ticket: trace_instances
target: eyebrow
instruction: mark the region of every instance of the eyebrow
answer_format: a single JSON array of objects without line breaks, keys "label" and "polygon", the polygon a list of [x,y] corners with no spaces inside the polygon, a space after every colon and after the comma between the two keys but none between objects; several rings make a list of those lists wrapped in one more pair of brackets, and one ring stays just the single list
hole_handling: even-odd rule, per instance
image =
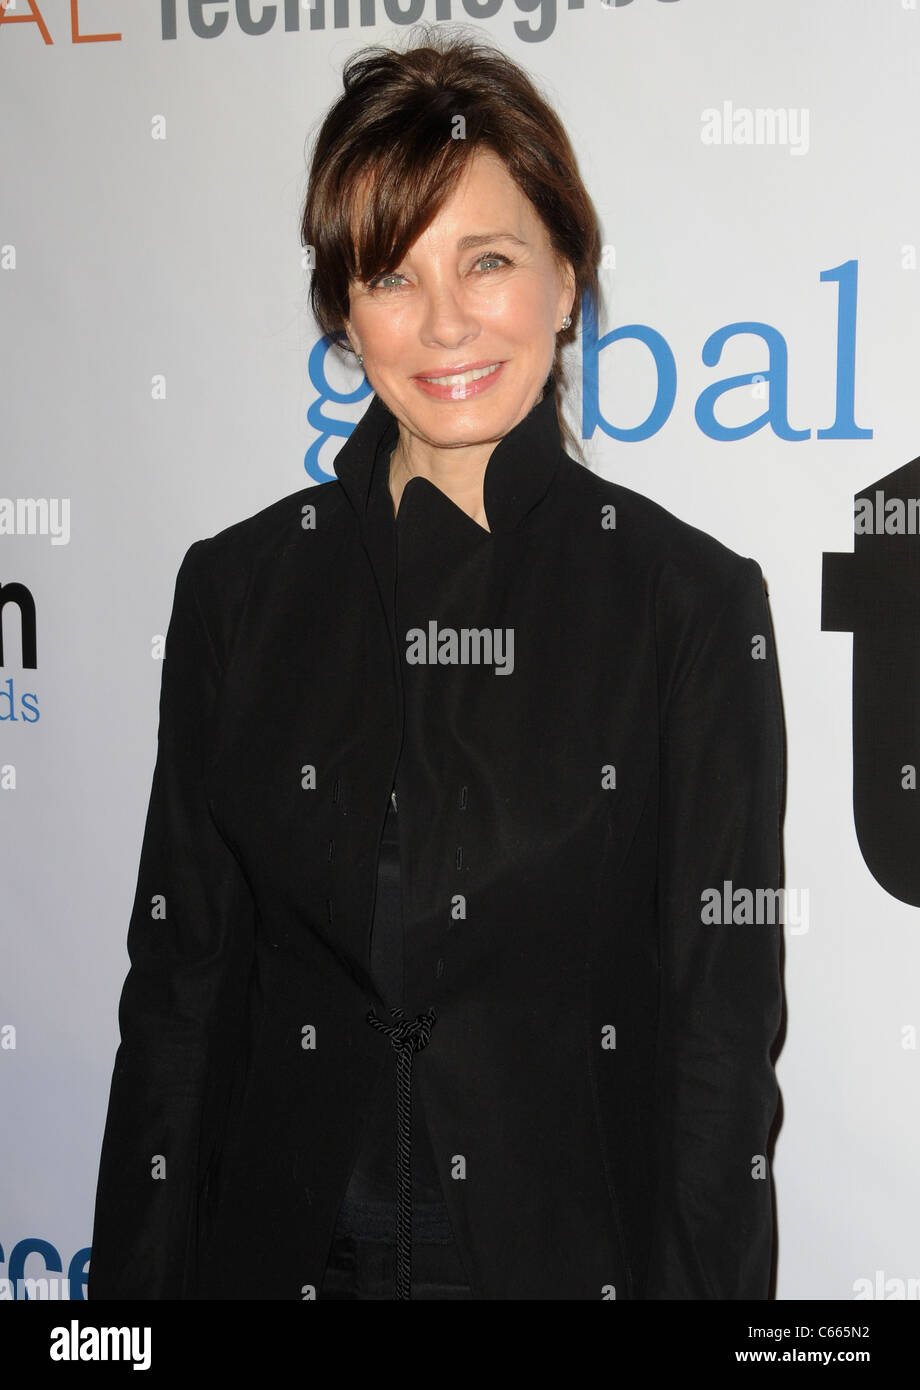
[{"label": "eyebrow", "polygon": [[524,246],[528,244],[512,233],[504,231],[500,231],[479,235],[469,235],[462,238],[458,241],[458,250],[470,249],[493,242],[501,240],[511,241],[520,246]]}]

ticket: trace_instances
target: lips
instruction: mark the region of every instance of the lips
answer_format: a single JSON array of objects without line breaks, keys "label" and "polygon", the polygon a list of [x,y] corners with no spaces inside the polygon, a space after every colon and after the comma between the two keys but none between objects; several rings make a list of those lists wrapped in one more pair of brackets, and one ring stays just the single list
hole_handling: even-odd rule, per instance
[{"label": "lips", "polygon": [[502,363],[493,361],[462,364],[442,372],[418,373],[415,378],[443,385],[450,385],[460,381],[478,379],[496,370]]},{"label": "lips", "polygon": [[415,375],[412,379],[425,395],[437,400],[450,401],[462,401],[491,389],[501,376],[505,362],[481,362],[461,365],[445,372]]}]

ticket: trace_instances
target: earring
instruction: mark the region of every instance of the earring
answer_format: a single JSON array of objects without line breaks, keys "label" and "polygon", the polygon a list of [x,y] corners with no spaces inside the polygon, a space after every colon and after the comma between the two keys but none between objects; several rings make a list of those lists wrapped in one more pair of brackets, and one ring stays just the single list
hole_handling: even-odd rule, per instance
[{"label": "earring", "polygon": [[363,368],[364,360],[363,355],[357,353],[357,359]]},{"label": "earring", "polygon": [[567,329],[572,324],[572,320],[570,315],[566,314],[563,319],[560,331]]}]

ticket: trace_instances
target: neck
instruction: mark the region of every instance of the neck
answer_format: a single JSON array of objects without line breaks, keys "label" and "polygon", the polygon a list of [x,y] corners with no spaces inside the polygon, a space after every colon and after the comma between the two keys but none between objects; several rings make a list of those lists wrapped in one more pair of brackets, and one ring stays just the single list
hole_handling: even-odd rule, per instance
[{"label": "neck", "polygon": [[[389,484],[395,515],[398,511],[404,487],[412,476],[424,477],[446,495],[462,510],[486,530],[490,530],[484,507],[483,488],[486,466],[499,440],[452,448],[434,448],[405,431],[400,423],[399,438],[390,459]],[[543,399],[542,389],[535,404]]]},{"label": "neck", "polygon": [[389,484],[395,515],[398,511],[404,488],[411,477],[419,476],[427,479],[484,529],[489,530],[483,502],[483,488],[486,465],[498,441],[493,441],[473,447],[419,451],[408,449],[403,432],[390,458]]}]

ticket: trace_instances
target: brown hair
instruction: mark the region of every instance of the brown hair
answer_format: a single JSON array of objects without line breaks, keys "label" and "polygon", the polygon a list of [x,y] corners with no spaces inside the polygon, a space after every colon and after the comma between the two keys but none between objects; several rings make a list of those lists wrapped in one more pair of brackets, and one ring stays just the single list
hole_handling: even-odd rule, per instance
[{"label": "brown hair", "polygon": [[[555,256],[571,261],[577,282],[570,328],[558,333],[552,370],[558,382],[557,411],[564,448],[581,456],[581,447],[562,417],[561,396],[565,383],[560,348],[575,337],[583,292],[598,298],[597,268],[601,244],[596,212],[581,179],[572,147],[562,123],[525,72],[499,49],[452,26],[424,32],[425,44],[402,51],[376,44],[363,48],[345,61],[342,92],[327,113],[315,141],[301,228],[301,245],[313,248],[315,263],[308,297],[319,329],[341,347],[350,349],[343,325],[349,314],[349,284],[353,279],[366,282],[396,266],[452,193],[471,154],[486,147],[499,156],[542,220]],[[360,221],[356,224],[356,207],[366,186],[369,192]],[[463,118],[463,138],[455,138],[457,116]]]}]

